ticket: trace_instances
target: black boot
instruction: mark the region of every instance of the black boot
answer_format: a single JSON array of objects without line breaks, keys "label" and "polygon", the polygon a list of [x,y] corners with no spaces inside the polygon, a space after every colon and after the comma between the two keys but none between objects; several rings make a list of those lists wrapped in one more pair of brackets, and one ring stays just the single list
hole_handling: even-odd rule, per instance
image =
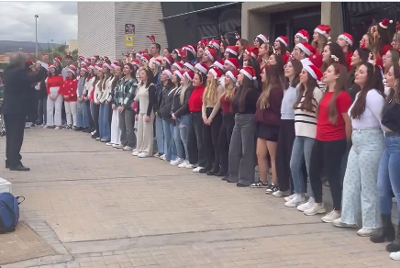
[{"label": "black boot", "polygon": [[386,250],[389,252],[396,252],[400,251],[400,222],[397,229],[397,235],[395,237],[394,241],[390,244],[386,246]]},{"label": "black boot", "polygon": [[380,233],[371,237],[370,240],[371,242],[376,243],[382,243],[386,241],[391,242],[395,239],[395,230],[391,220],[391,215],[381,215],[382,221],[382,228]]}]

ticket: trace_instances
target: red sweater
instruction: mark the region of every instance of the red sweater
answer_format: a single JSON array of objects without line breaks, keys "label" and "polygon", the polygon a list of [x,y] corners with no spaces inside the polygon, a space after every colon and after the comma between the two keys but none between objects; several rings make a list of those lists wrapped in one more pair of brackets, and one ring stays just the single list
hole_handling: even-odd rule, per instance
[{"label": "red sweater", "polygon": [[59,88],[58,89],[56,93],[56,89],[53,89],[51,90],[53,95],[54,95],[57,93],[57,95],[60,94],[63,86],[63,77],[61,75],[57,76],[49,77],[47,80],[47,94],[50,95],[50,88]]},{"label": "red sweater", "polygon": [[63,84],[62,95],[64,99],[65,102],[77,102],[77,89],[78,83],[76,79],[72,80],[71,80],[67,78],[64,82]]},{"label": "red sweater", "polygon": [[202,110],[203,100],[203,96],[205,89],[205,87],[204,86],[200,86],[195,88],[190,98],[188,103],[189,105],[189,109],[191,113],[195,113],[203,111]]}]

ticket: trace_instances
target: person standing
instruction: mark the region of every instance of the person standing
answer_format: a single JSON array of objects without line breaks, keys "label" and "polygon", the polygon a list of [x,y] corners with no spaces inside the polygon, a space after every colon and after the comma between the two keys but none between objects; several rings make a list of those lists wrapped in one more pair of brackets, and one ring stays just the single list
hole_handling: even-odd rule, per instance
[{"label": "person standing", "polygon": [[61,117],[62,109],[62,105],[63,99],[61,95],[61,91],[63,86],[63,79],[58,70],[54,65],[49,65],[49,71],[47,81],[47,93],[48,95],[46,107],[47,109],[47,122],[44,128],[51,128],[55,127],[56,130],[61,129],[62,121],[62,115]]},{"label": "person standing", "polygon": [[40,81],[45,76],[46,70],[37,63],[36,66],[39,72],[31,72],[27,69],[25,56],[21,53],[15,53],[10,58],[10,65],[5,69],[4,76],[4,84],[5,88],[4,95],[4,103],[2,109],[4,116],[5,123],[8,134],[6,137],[6,167],[13,171],[29,171],[30,169],[22,164],[20,152],[23,143],[25,122],[27,114],[27,109],[30,100],[26,97],[29,95],[29,90],[34,90],[31,86],[32,84]]},{"label": "person standing", "polygon": [[78,81],[77,102],[77,127],[75,130],[79,131],[83,131],[87,132],[88,131],[90,126],[89,123],[89,119],[84,98],[85,85],[89,75],[88,73],[88,69],[86,66],[82,66],[80,70],[80,76]]},{"label": "person standing", "polygon": [[62,92],[62,96],[64,100],[64,104],[66,116],[67,123],[66,130],[70,130],[77,127],[77,86],[78,86],[76,78],[76,69],[74,65],[70,65],[68,71],[68,75],[64,82]]}]

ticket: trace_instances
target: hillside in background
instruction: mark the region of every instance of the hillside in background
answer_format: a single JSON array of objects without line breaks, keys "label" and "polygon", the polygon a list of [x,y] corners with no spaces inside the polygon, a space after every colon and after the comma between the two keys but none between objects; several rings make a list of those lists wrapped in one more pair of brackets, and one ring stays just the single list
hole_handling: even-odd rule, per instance
[{"label": "hillside in background", "polygon": [[[8,52],[17,52],[21,48],[23,52],[28,53],[35,53],[36,47],[36,46],[35,42],[27,41],[16,41],[0,40],[0,55],[3,55]],[[55,46],[57,47],[61,45],[60,44],[50,43],[51,44],[45,43],[38,43],[38,53],[45,52],[48,48],[52,49],[54,45]]]}]

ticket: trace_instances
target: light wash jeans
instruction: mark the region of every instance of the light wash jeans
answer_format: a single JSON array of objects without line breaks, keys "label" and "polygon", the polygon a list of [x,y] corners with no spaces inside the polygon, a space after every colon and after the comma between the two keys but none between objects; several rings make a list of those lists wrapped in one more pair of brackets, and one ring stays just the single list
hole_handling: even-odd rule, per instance
[{"label": "light wash jeans", "polygon": [[349,154],[347,166],[343,184],[343,194],[342,201],[341,222],[348,224],[358,224],[362,221],[362,227],[369,229],[377,229],[382,227],[382,223],[379,208],[377,181],[379,164],[384,148],[384,138],[382,130],[378,129],[368,129],[358,130],[354,129],[352,135],[352,146]]},{"label": "light wash jeans", "polygon": [[163,127],[164,133],[164,137],[167,142],[166,151],[165,149],[164,153],[166,156],[167,161],[175,160],[176,158],[176,149],[175,144],[173,138],[173,134],[174,128],[173,124],[165,120],[162,120]]},{"label": "light wash jeans", "polygon": [[167,139],[165,139],[163,127],[163,120],[160,116],[156,115],[155,123],[156,139],[158,151],[159,154],[162,155],[164,154],[166,150],[165,149],[167,146]]},{"label": "light wash jeans", "polygon": [[177,158],[178,157],[182,159],[185,159],[185,153],[183,143],[180,136],[180,124],[179,120],[176,120],[175,125],[173,129],[173,138],[177,154]]},{"label": "light wash jeans", "polygon": [[184,116],[182,116],[179,120],[179,122],[180,138],[183,145],[185,156],[185,160],[189,161],[188,141],[188,125],[191,124],[191,115],[189,114]]},{"label": "light wash jeans", "polygon": [[[307,187],[303,173],[303,167],[305,161],[307,173],[309,174],[310,162],[311,155],[313,144],[314,146],[315,139],[304,137],[296,136],[293,145],[292,154],[291,158],[290,165],[293,181],[294,188],[294,192],[298,194],[306,194]],[[310,196],[313,196],[313,193],[311,191]],[[309,176],[306,181],[310,181]]]},{"label": "light wash jeans", "polygon": [[104,103],[100,105],[99,120],[99,124],[100,136],[101,140],[104,140],[108,142],[111,140],[111,125],[109,119],[110,108],[110,104]]},{"label": "light wash jeans", "polygon": [[391,137],[385,137],[385,144],[386,146],[381,158],[379,165],[378,180],[378,188],[379,196],[380,210],[383,215],[391,215],[392,207],[392,202],[393,192],[395,196],[397,201],[398,216],[400,213],[400,148],[400,136],[393,136]]},{"label": "light wash jeans", "polygon": [[77,127],[81,128],[86,129],[90,128],[89,117],[85,102],[79,103],[78,101],[77,104]]}]

